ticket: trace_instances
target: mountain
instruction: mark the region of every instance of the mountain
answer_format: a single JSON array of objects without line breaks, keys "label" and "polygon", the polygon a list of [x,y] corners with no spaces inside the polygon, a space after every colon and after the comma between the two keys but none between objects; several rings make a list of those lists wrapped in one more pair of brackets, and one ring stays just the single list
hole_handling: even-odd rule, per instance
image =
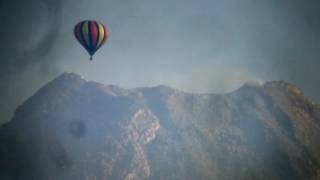
[{"label": "mountain", "polygon": [[65,73],[43,87],[16,110],[14,118],[0,128],[0,179],[82,180],[123,179],[128,180],[161,179],[165,180],[178,179],[204,179],[225,180],[276,179],[305,180],[320,179],[320,107],[304,96],[298,88],[283,81],[266,82],[262,85],[246,84],[234,92],[223,94],[202,94],[188,93],[164,86],[145,88],[125,89],[115,86],[108,86],[85,80],[73,73]]}]

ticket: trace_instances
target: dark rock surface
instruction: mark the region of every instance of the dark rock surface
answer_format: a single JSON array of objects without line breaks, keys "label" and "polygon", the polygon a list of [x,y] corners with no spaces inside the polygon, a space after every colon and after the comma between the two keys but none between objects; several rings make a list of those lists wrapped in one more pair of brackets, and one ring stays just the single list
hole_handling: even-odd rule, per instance
[{"label": "dark rock surface", "polygon": [[247,84],[234,92],[225,94],[199,94],[187,93],[163,86],[125,90],[115,86],[105,86],[101,84],[84,80],[75,74],[65,73],[42,88],[18,108],[12,121],[0,127],[0,179],[82,180],[123,179],[129,180],[158,179],[168,180],[173,179],[212,179],[216,180],[285,179],[320,179],[320,107],[304,96],[297,87],[282,81],[268,82],[263,85],[253,85]]}]

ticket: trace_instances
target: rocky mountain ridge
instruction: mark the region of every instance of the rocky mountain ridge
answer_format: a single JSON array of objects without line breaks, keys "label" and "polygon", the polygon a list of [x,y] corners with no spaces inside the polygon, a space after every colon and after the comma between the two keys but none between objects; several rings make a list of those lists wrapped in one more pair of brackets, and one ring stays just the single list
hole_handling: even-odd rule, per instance
[{"label": "rocky mountain ridge", "polygon": [[164,86],[146,88],[124,89],[111,85],[107,86],[94,82],[87,81],[72,73],[65,73],[43,87],[18,108],[12,121],[0,128],[0,175],[1,179],[122,179],[287,179],[320,179],[320,107],[304,96],[298,88],[283,81],[268,82],[262,85],[248,84],[233,92],[225,94],[204,94],[188,93]]}]

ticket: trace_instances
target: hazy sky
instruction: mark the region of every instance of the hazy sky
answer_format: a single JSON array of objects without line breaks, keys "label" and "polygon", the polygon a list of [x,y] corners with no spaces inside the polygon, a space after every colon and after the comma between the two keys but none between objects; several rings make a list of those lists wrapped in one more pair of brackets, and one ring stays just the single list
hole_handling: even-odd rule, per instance
[{"label": "hazy sky", "polygon": [[[319,66],[320,62],[320,1],[312,0],[163,0],[26,0],[1,0],[0,4],[1,38],[0,52],[1,90],[0,117],[5,121],[13,110],[45,83],[65,71],[77,73],[90,80],[98,81],[107,84],[114,84],[127,88],[142,86],[167,85],[187,91],[196,92],[228,92],[237,88],[247,81],[286,80],[300,87],[304,93],[320,102]],[[76,23],[85,19],[93,19],[104,23],[109,28],[110,36],[106,44],[94,55],[94,61],[90,62],[88,54],[78,43],[73,36],[73,28]]]}]

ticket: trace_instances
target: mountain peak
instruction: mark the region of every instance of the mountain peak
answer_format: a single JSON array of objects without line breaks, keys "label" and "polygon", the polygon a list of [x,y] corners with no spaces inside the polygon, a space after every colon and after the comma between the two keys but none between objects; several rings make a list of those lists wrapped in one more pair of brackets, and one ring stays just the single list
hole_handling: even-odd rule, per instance
[{"label": "mountain peak", "polygon": [[63,73],[59,76],[54,79],[53,81],[79,81],[81,80],[86,81],[83,77],[75,73],[71,72],[65,72]]}]

